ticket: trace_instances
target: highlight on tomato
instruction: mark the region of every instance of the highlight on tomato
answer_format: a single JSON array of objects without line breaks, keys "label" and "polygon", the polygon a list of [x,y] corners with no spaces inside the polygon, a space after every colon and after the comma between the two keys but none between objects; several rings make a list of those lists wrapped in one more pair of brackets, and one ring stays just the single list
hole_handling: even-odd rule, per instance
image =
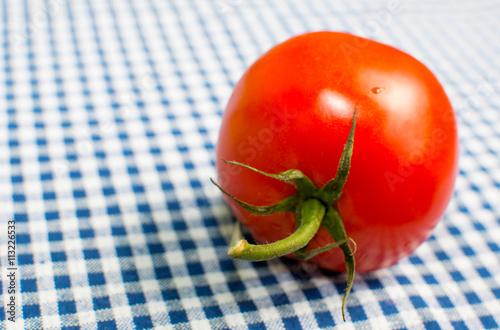
[{"label": "highlight on tomato", "polygon": [[216,151],[217,186],[224,192],[225,200],[240,223],[245,226],[257,244],[251,244],[243,237],[239,223],[235,228],[229,251],[230,256],[251,261],[265,260],[282,256],[303,260],[311,259],[324,269],[347,272],[348,283],[342,304],[342,316],[355,272],[367,272],[390,266],[410,254],[431,235],[433,229],[442,217],[452,195],[458,168],[458,141],[455,114],[442,86],[428,68],[413,57],[393,47],[346,33],[328,32],[315,32],[296,36],[272,48],[249,67],[236,85],[223,115]]}]

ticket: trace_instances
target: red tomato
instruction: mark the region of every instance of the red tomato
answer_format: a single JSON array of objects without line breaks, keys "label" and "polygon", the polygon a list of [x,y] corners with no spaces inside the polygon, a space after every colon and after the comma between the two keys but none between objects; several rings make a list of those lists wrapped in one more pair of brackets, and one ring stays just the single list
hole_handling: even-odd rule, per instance
[{"label": "red tomato", "polygon": [[[292,186],[243,168],[224,163],[221,158],[246,164],[266,172],[277,173],[290,169],[299,169],[319,187],[335,177],[340,157],[350,129],[353,112],[357,108],[357,118],[350,172],[341,197],[335,205],[343,221],[347,235],[357,243],[356,271],[365,272],[389,266],[412,253],[429,236],[443,214],[452,195],[458,160],[458,139],[454,112],[442,87],[434,75],[421,63],[407,54],[389,46],[345,33],[317,32],[298,36],[276,46],[259,58],[245,73],[235,87],[223,116],[216,152],[216,167],[221,187],[234,197],[254,205],[272,205],[295,192]],[[295,215],[290,212],[261,216],[250,214],[225,195],[226,201],[237,218],[259,243],[270,243],[288,236],[295,231]],[[343,253],[339,248],[334,248],[313,258],[322,268],[338,271],[345,270]],[[310,243],[311,248],[323,246],[334,241],[322,226]]]}]

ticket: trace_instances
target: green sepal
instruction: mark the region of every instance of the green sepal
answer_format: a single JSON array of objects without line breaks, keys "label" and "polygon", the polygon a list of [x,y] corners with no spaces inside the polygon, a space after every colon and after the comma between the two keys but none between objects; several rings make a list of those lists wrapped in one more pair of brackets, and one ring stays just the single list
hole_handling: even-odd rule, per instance
[{"label": "green sepal", "polygon": [[347,238],[347,239],[332,243],[327,245],[323,247],[308,251],[307,250],[308,246],[305,247],[294,252],[294,256],[299,260],[304,261],[302,260],[307,260],[331,249],[337,247],[341,245],[349,242],[349,241],[355,244],[355,243],[351,238]]},{"label": "green sepal", "polygon": [[[333,206],[329,205],[326,212],[323,222],[323,224],[329,233],[336,242],[347,240],[345,228],[338,212]],[[346,289],[342,301],[342,317],[345,322],[345,304],[352,287],[355,271],[355,261],[351,247],[348,242],[353,240],[348,240],[347,242],[340,245],[340,247],[343,252],[345,260],[347,280]]]},{"label": "green sepal", "polygon": [[227,161],[222,158],[223,161],[228,164],[240,166],[248,169],[268,177],[285,182],[294,181],[297,191],[303,199],[310,197],[317,189],[313,182],[299,170],[295,169],[291,169],[277,174],[268,173],[257,169],[248,165],[234,161]]},{"label": "green sepal", "polygon": [[332,204],[337,201],[340,197],[344,186],[346,182],[348,177],[353,150],[354,136],[356,121],[356,109],[355,109],[348,138],[343,150],[339,163],[337,171],[335,178],[329,181],[316,193],[313,195],[319,198],[326,203]]},{"label": "green sepal", "polygon": [[244,202],[236,198],[230,194],[221,187],[212,179],[210,179],[215,186],[219,188],[219,190],[228,196],[241,206],[244,209],[253,214],[263,216],[279,212],[294,212],[297,204],[299,200],[298,194],[292,195],[273,205],[267,206],[255,206]]},{"label": "green sepal", "polygon": [[[260,215],[266,215],[278,212],[295,212],[296,218],[296,229],[294,233],[282,240],[269,244],[257,245],[249,244],[242,236],[240,223],[236,224],[228,254],[232,257],[252,261],[266,260],[292,253],[300,260],[308,259],[335,247],[340,247],[344,253],[347,277],[347,284],[342,303],[342,316],[345,322],[345,303],[352,288],[355,269],[355,262],[349,241],[353,243],[356,249],[356,244],[352,239],[347,237],[343,223],[338,213],[333,205],[340,197],[348,176],[353,151],[354,135],[356,120],[356,109],[355,109],[348,138],[343,150],[335,178],[329,181],[319,190],[310,179],[305,176],[300,170],[294,169],[288,170],[278,174],[267,173],[242,163],[222,159],[225,163],[243,167],[271,178],[293,184],[298,193],[270,206],[256,206],[248,204],[235,198],[224,190],[211,179],[218,188],[246,210],[253,214]],[[306,251],[310,241],[314,236],[322,223],[335,242],[323,247],[310,251]]]}]

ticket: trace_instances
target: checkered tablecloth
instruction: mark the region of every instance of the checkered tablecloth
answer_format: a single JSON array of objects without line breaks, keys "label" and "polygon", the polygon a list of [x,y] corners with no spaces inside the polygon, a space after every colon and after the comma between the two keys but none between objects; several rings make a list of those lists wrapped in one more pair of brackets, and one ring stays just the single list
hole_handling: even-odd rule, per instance
[{"label": "checkered tablecloth", "polygon": [[[1,287],[0,328],[37,329],[311,329],[337,327],[341,329],[493,329],[500,325],[500,1],[438,1],[392,0],[382,1],[274,0],[4,0],[0,2],[0,220]],[[294,35],[313,30],[347,31],[401,48],[426,64],[442,83],[457,112],[461,145],[460,171],[454,196],[434,235],[412,255],[391,268],[357,276],[347,304],[347,322],[342,322],[340,306],[346,275],[320,271],[312,265],[283,260],[255,263],[231,260],[226,253],[234,219],[209,177],[214,177],[214,150],[222,113],[233,87],[244,71],[262,52]],[[8,225],[15,220],[17,257],[9,260]],[[17,306],[15,322],[8,321],[11,296]],[[15,268],[15,285],[11,287],[10,268]]]}]

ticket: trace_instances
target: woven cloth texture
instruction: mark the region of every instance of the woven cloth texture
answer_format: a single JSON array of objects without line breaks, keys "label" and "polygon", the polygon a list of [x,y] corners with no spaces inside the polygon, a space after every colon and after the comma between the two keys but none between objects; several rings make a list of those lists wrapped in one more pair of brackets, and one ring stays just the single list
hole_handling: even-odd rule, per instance
[{"label": "woven cloth texture", "polygon": [[[28,329],[254,329],[492,329],[500,325],[500,1],[444,1],[210,0],[5,0],[0,2],[0,227],[1,285],[0,328]],[[368,37],[404,50],[428,66],[440,80],[456,111],[461,147],[458,177],[453,198],[432,237],[407,258],[389,268],[357,276],[347,304],[347,321],[343,323],[340,308],[346,275],[321,271],[312,265],[281,259],[256,263],[232,260],[226,253],[235,219],[208,178],[215,177],[214,156],[221,116],[234,85],[249,65],[272,46],[297,34],[320,30],[344,31]],[[16,322],[9,321],[9,266],[16,266]],[[9,265],[7,225],[15,220],[17,257]]]}]

